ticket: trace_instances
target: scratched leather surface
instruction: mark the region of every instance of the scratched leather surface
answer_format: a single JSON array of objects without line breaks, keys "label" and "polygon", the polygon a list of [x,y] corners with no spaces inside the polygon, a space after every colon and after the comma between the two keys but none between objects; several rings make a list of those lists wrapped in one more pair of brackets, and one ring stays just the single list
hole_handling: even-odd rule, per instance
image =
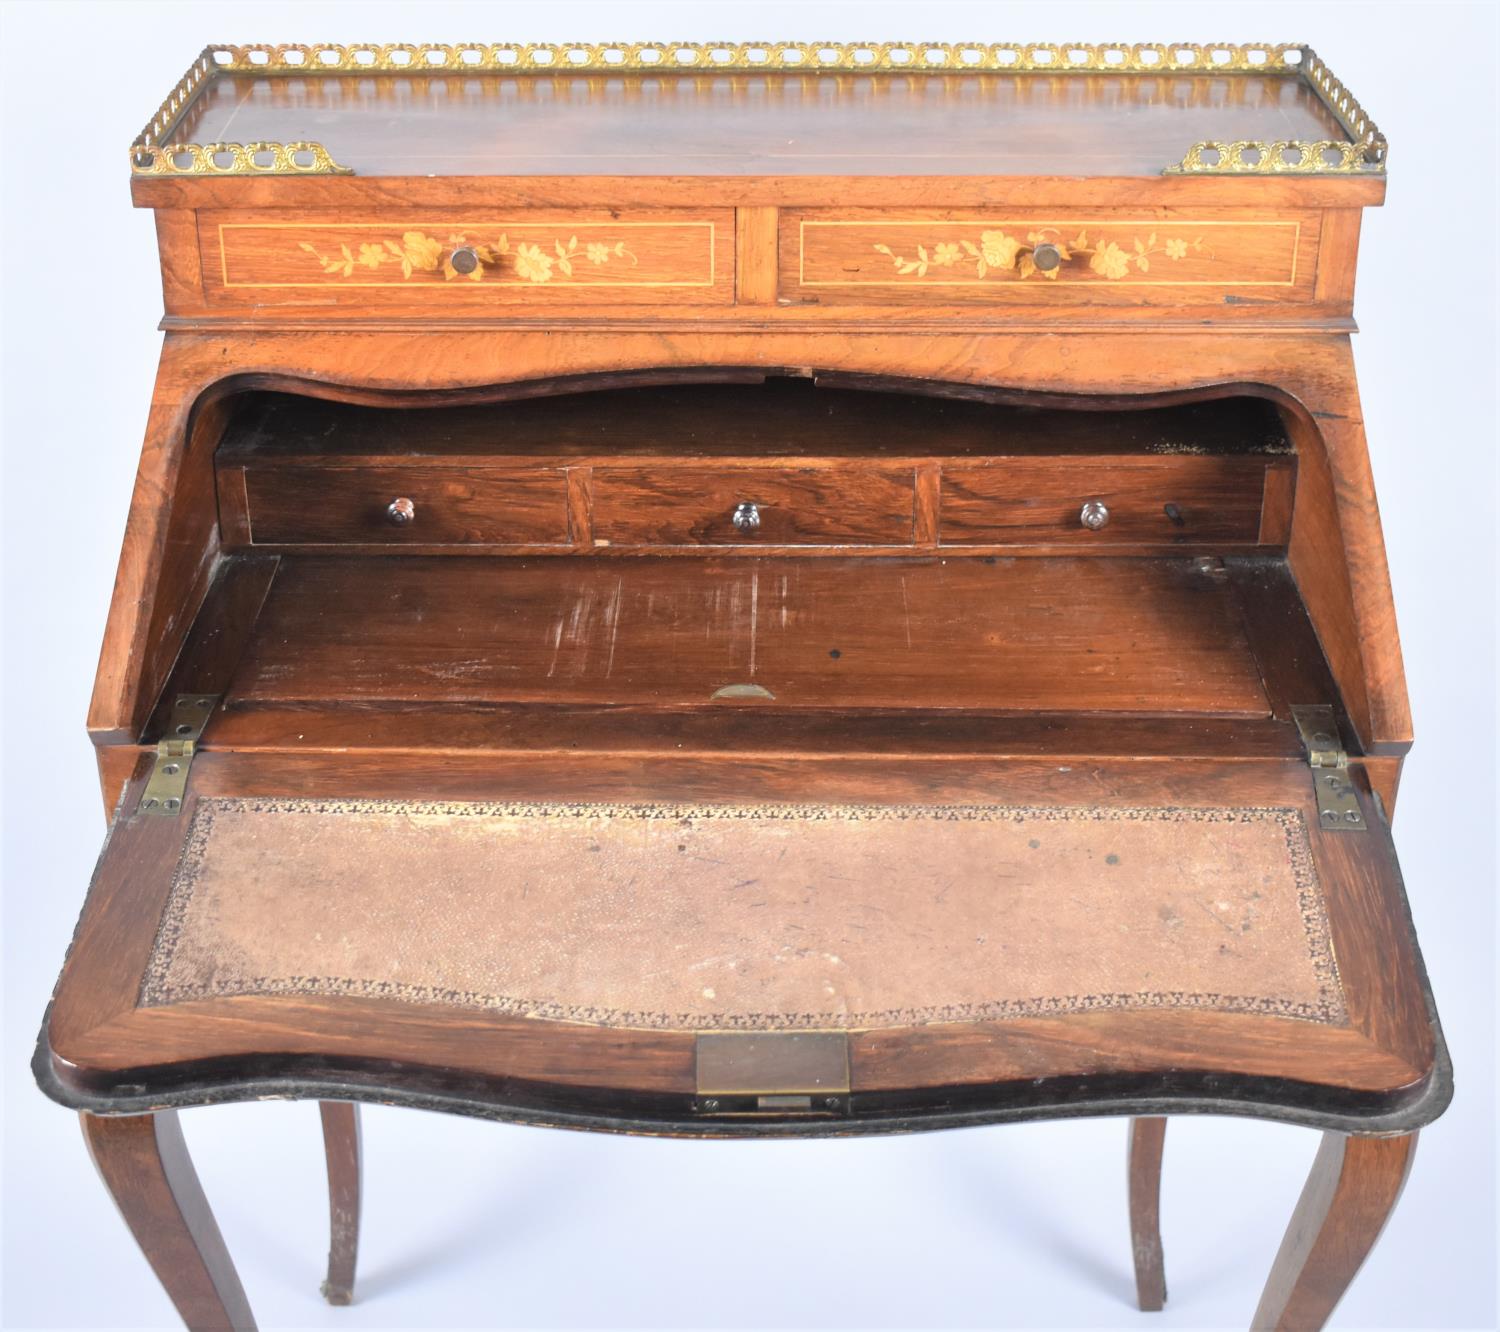
[{"label": "scratched leather surface", "polygon": [[806,807],[530,806],[207,798],[199,800],[141,993],[148,1006],[229,994],[367,995],[606,1025],[665,1028],[879,1027],[1108,1008],[1173,1006],[1270,1013],[1326,1023],[1344,1022],[1343,1003],[1303,816],[1295,809]]}]

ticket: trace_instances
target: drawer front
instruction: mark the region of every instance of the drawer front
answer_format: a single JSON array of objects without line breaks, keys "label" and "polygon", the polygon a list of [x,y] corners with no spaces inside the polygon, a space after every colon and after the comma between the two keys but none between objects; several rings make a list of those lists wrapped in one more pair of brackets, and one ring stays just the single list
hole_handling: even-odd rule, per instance
[{"label": "drawer front", "polygon": [[821,211],[784,214],[781,226],[781,298],[803,304],[1030,305],[1220,305],[1236,302],[1307,302],[1313,299],[1321,218],[1315,211],[1252,219],[1223,210],[1154,210],[1149,214],[1083,212],[977,215],[852,212],[844,215]]},{"label": "drawer front", "polygon": [[627,304],[726,304],[733,300],[733,212],[727,209],[678,214],[514,213],[493,216],[420,214],[354,219],[330,213],[288,222],[283,215],[205,211],[198,220],[205,295],[210,302],[225,305],[304,304],[418,307],[447,313],[499,307],[529,309]]},{"label": "drawer front", "polygon": [[[940,545],[1058,544],[1083,548],[1138,544],[1254,544],[1277,541],[1278,533],[1263,529],[1266,489],[1289,493],[1290,460],[1251,458],[1187,457],[1149,458],[1090,457],[1039,459],[996,459],[987,464],[946,466],[943,470],[940,506]],[[1084,522],[1085,505],[1103,506],[1089,510],[1090,526]]]},{"label": "drawer front", "polygon": [[763,547],[782,545],[908,545],[913,539],[914,475],[911,467],[722,467],[712,468],[596,468],[592,474],[594,545]]},{"label": "drawer front", "polygon": [[252,544],[495,545],[565,545],[570,540],[565,475],[562,469],[516,471],[477,467],[404,465],[345,468],[316,465],[244,468],[220,472],[221,510],[235,505],[233,472],[242,472],[243,535]]}]

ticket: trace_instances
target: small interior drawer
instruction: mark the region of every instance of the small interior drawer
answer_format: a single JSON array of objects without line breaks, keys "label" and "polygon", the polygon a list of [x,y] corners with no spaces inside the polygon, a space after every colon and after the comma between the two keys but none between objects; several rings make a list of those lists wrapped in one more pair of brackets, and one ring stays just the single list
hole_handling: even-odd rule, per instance
[{"label": "small interior drawer", "polygon": [[1264,532],[1263,521],[1275,521],[1266,504],[1267,491],[1290,494],[1291,460],[1260,457],[1192,457],[1129,458],[1117,457],[1000,458],[943,468],[940,516],[940,542],[943,546],[1058,543],[1083,547],[1135,543],[1178,543],[1253,544],[1276,535]]},{"label": "small interior drawer", "polygon": [[[502,469],[480,466],[407,465],[346,467],[304,464],[230,469],[220,473],[221,509],[228,519],[238,497],[243,506],[239,532],[246,544],[511,545],[564,545],[570,540],[564,469]],[[243,478],[241,496],[235,497],[235,471]],[[232,535],[236,523],[226,520],[227,535]]]},{"label": "small interior drawer", "polygon": [[908,545],[913,537],[914,474],[911,466],[760,466],[728,465],[713,467],[597,467],[593,473],[593,532],[595,545],[681,546],[686,545],[760,546],[797,545]]}]

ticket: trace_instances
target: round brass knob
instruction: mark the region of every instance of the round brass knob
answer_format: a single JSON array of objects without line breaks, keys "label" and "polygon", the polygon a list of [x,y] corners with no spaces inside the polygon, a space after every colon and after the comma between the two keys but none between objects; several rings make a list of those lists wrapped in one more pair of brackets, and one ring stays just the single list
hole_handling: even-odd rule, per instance
[{"label": "round brass knob", "polygon": [[1090,500],[1083,505],[1079,516],[1081,524],[1086,528],[1093,531],[1098,531],[1105,527],[1109,521],[1110,517],[1109,511],[1104,503],[1098,500]]},{"label": "round brass knob", "polygon": [[736,529],[743,532],[758,529],[761,524],[761,517],[758,505],[753,502],[740,502],[732,513],[732,522]]},{"label": "round brass knob", "polygon": [[470,247],[461,247],[454,250],[449,260],[450,265],[458,275],[471,275],[479,266],[481,261],[476,251]]},{"label": "round brass knob", "polygon": [[399,497],[390,502],[386,510],[389,520],[396,525],[407,525],[414,521],[415,515],[415,506],[411,498]]},{"label": "round brass knob", "polygon": [[1042,272],[1049,272],[1058,268],[1062,261],[1062,253],[1058,246],[1046,241],[1035,246],[1032,252],[1032,260],[1038,270]]}]

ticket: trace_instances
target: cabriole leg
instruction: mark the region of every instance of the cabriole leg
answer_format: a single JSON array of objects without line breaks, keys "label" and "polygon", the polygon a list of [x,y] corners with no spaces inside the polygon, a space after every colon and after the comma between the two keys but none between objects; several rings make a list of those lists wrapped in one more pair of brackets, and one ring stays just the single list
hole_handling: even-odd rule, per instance
[{"label": "cabriole leg", "polygon": [[325,1102],[320,1104],[327,1164],[330,1205],[330,1244],[327,1278],[322,1287],[322,1293],[331,1305],[348,1305],[351,1301],[356,1266],[361,1200],[361,1144],[359,1110],[357,1103]]},{"label": "cabriole leg", "polygon": [[1402,1191],[1415,1151],[1417,1134],[1378,1138],[1326,1132],[1273,1267],[1252,1325],[1253,1332],[1307,1332],[1322,1328],[1379,1237]]},{"label": "cabriole leg", "polygon": [[175,1110],[132,1116],[80,1115],[85,1140],[101,1176],[147,1260],[187,1326],[195,1332],[255,1332],[250,1307],[192,1165]]},{"label": "cabriole leg", "polygon": [[1160,1311],[1167,1299],[1159,1216],[1160,1185],[1166,1117],[1138,1117],[1131,1120],[1128,1155],[1128,1182],[1131,1237],[1139,1308],[1143,1311]]}]

